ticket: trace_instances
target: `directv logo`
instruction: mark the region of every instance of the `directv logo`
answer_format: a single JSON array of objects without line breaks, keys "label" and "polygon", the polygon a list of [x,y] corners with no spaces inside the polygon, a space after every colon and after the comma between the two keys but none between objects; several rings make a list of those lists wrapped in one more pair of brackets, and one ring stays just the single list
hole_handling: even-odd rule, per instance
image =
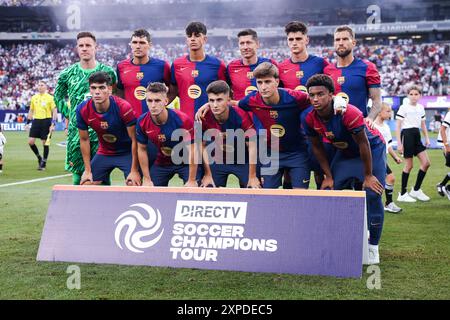
[{"label": "directv logo", "polygon": [[214,201],[183,201],[179,200],[177,204],[175,216],[175,221],[180,222],[218,223],[246,224],[247,202],[236,202]]}]

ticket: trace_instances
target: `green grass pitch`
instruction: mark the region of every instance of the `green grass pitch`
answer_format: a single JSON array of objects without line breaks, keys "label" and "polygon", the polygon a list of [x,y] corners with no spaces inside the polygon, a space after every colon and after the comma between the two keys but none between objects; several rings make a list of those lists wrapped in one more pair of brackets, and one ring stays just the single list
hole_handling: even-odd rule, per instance
[{"label": "green grass pitch", "polygon": [[[70,177],[5,187],[1,185],[28,180],[65,174],[63,167],[65,149],[56,144],[66,139],[61,131],[53,136],[47,170],[43,172],[37,171],[37,160],[27,144],[27,134],[23,132],[5,132],[8,142],[5,147],[4,168],[0,178],[0,299],[247,299],[437,299],[450,299],[450,201],[436,194],[435,186],[449,169],[444,167],[442,153],[438,150],[429,150],[432,165],[424,181],[423,191],[431,197],[431,202],[410,204],[398,203],[403,209],[403,213],[397,215],[386,213],[384,229],[380,246],[381,289],[369,289],[367,285],[370,276],[365,265],[362,279],[341,279],[329,277],[184,269],[106,265],[78,264],[81,270],[81,290],[69,290],[65,284],[69,276],[66,272],[68,266],[76,263],[60,263],[36,262],[36,256],[53,184],[71,184]],[[389,162],[396,175],[395,198],[399,190],[401,165],[395,165],[390,158]],[[113,184],[123,184],[123,178],[120,172],[113,172]],[[415,181],[418,165],[417,160],[410,178],[410,187]],[[229,179],[229,186],[237,186],[236,179]],[[180,185],[180,180],[173,180],[172,185]]]}]

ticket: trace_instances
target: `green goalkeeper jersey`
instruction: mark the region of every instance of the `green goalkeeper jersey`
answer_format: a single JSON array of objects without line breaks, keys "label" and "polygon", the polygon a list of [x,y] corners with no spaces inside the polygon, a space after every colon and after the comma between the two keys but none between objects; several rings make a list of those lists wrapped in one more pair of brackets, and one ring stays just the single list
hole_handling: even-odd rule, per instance
[{"label": "green goalkeeper jersey", "polygon": [[[58,79],[54,94],[54,98],[57,108],[65,117],[69,119],[67,143],[65,169],[78,174],[82,174],[84,170],[84,165],[81,153],[80,147],[78,130],[76,124],[76,109],[78,105],[90,97],[89,88],[89,76],[95,72],[101,71],[105,71],[111,76],[113,84],[117,83],[117,78],[114,69],[97,61],[95,69],[82,69],[79,62],[70,66],[62,71]],[[89,132],[91,148],[91,157],[96,153],[98,146],[98,140],[95,132],[89,127]],[[69,104],[65,101],[67,97]]]}]

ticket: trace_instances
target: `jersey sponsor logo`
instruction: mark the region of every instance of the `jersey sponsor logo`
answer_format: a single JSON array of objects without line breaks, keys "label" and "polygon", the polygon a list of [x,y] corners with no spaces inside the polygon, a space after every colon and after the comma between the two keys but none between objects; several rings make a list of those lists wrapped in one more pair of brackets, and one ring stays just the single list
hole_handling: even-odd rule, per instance
[{"label": "jersey sponsor logo", "polygon": [[335,139],[335,137],[334,133],[330,131],[330,132],[325,131],[325,134],[326,138],[330,140],[331,141]]},{"label": "jersey sponsor logo", "polygon": [[309,93],[307,91],[307,88],[305,86],[301,85],[297,86],[295,89],[296,91],[300,91],[305,93]]},{"label": "jersey sponsor logo", "polygon": [[340,96],[347,101],[348,104],[349,100],[349,97],[345,92],[341,92],[337,94],[336,95],[336,96]]},{"label": "jersey sponsor logo", "polygon": [[253,79],[254,77],[253,72],[247,72],[247,78],[249,79]]},{"label": "jersey sponsor logo", "polygon": [[166,138],[165,134],[158,134],[158,141],[163,142],[167,141],[166,140]]},{"label": "jersey sponsor logo", "polygon": [[196,99],[200,97],[202,93],[202,89],[197,85],[193,84],[195,85],[191,85],[188,89],[188,96],[192,99]]},{"label": "jersey sponsor logo", "polygon": [[108,122],[102,121],[100,123],[100,127],[105,130],[108,129],[109,125],[108,126]]},{"label": "jersey sponsor logo", "polygon": [[245,90],[245,95],[247,95],[252,92],[255,91],[257,91],[257,88],[254,86],[248,86]]},{"label": "jersey sponsor logo", "polygon": [[162,154],[165,156],[170,157],[172,152],[172,148],[168,147],[161,147],[161,149],[160,149]]},{"label": "jersey sponsor logo", "polygon": [[111,143],[115,143],[117,141],[117,137],[111,134],[103,134],[102,137],[106,142]]},{"label": "jersey sponsor logo", "polygon": [[270,127],[270,131],[273,136],[280,138],[284,136],[286,132],[284,127],[278,124],[275,124]]},{"label": "jersey sponsor logo", "polygon": [[275,110],[271,110],[270,109],[269,114],[272,119],[277,119],[278,117],[278,112]]},{"label": "jersey sponsor logo", "polygon": [[300,79],[301,78],[304,76],[304,73],[301,69],[300,71],[296,71],[296,77]]},{"label": "jersey sponsor logo", "polygon": [[339,142],[334,142],[332,143],[336,148],[341,149],[346,149],[348,147],[348,143],[343,141]]},{"label": "jersey sponsor logo", "polygon": [[338,76],[337,83],[341,85],[345,82],[345,77],[344,76],[340,76],[339,78]]},{"label": "jersey sponsor logo", "polygon": [[115,242],[118,247],[123,250],[121,243],[122,241],[127,249],[135,253],[143,253],[142,249],[146,249],[151,247],[157,243],[161,238],[165,229],[163,227],[160,232],[162,219],[160,211],[157,209],[156,211],[149,205],[142,203],[137,203],[130,206],[132,208],[138,207],[140,210],[128,210],[120,215],[115,222],[116,226],[115,233]]},{"label": "jersey sponsor logo", "polygon": [[136,75],[136,79],[138,80],[142,80],[144,77],[144,73],[142,72],[137,72]]},{"label": "jersey sponsor logo", "polygon": [[142,86],[139,86],[135,88],[134,93],[135,98],[139,100],[145,100],[146,94],[146,88]]},{"label": "jersey sponsor logo", "polygon": [[192,70],[191,75],[194,79],[195,78],[199,76],[199,70]]}]

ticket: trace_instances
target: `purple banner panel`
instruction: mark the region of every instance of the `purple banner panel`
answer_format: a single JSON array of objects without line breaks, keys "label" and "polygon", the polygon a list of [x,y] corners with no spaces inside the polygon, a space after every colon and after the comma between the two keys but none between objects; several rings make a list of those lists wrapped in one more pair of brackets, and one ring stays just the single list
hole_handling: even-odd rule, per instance
[{"label": "purple banner panel", "polygon": [[67,186],[54,186],[37,257],[38,261],[52,261],[159,266],[206,269],[335,276],[340,277],[362,277],[363,244],[367,240],[364,228],[365,206],[365,193],[352,191],[280,190],[174,188]]}]

